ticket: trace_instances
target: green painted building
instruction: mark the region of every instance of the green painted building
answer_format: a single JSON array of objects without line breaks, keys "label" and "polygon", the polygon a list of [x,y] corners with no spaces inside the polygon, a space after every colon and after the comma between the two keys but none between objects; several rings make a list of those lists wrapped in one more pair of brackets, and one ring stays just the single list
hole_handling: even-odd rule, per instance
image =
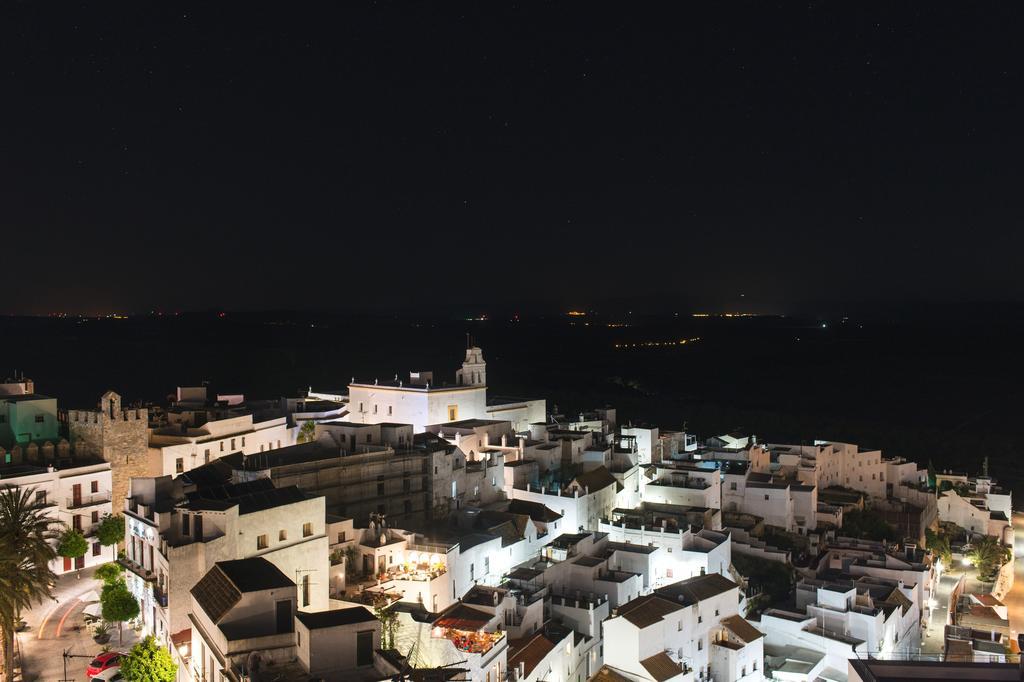
[{"label": "green painted building", "polygon": [[56,444],[60,437],[60,428],[57,412],[57,399],[37,394],[24,394],[20,395],[0,395],[0,445],[8,449],[16,445],[24,446],[33,441],[51,441]]}]

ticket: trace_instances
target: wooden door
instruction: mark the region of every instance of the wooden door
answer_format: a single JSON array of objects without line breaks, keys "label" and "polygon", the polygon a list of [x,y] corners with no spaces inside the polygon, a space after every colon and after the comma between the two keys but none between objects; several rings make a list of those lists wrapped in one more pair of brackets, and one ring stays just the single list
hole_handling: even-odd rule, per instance
[{"label": "wooden door", "polygon": [[82,488],[81,484],[74,484],[72,491],[72,505],[75,507],[81,506],[82,500]]}]

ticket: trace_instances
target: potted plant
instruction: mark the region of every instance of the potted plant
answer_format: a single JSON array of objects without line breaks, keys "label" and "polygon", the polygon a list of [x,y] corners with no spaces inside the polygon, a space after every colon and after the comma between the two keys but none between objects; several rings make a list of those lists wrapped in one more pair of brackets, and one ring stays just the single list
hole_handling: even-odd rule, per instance
[{"label": "potted plant", "polygon": [[100,620],[93,628],[93,639],[98,644],[104,644],[108,643],[111,637],[110,632],[111,627],[110,623],[104,620]]}]

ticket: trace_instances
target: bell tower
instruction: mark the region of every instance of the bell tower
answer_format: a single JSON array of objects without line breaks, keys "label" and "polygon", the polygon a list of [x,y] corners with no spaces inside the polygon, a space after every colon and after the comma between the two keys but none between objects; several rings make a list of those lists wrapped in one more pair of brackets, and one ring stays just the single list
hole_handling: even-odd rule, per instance
[{"label": "bell tower", "polygon": [[481,348],[473,345],[469,345],[466,350],[466,355],[461,369],[456,371],[456,384],[464,386],[486,386],[486,362],[484,361]]}]

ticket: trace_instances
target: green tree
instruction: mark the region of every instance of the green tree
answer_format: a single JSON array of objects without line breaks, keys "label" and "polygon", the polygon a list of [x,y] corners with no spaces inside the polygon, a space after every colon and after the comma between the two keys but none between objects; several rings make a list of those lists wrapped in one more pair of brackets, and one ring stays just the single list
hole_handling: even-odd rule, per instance
[{"label": "green tree", "polygon": [[1010,548],[1000,543],[997,538],[990,536],[983,536],[972,543],[972,548],[967,557],[978,570],[980,579],[987,581],[993,580],[999,569],[1010,559]]},{"label": "green tree", "polygon": [[100,598],[102,618],[109,622],[116,622],[118,626],[119,644],[123,642],[123,623],[138,617],[140,610],[139,603],[129,590],[123,579],[103,585]]},{"label": "green tree", "polygon": [[952,563],[952,555],[950,542],[948,536],[943,533],[934,531],[931,529],[926,529],[926,547],[936,558],[940,560],[945,567],[950,567]]},{"label": "green tree", "polygon": [[57,555],[50,541],[57,537],[55,523],[36,506],[34,488],[7,488],[0,491],[0,629],[2,636],[3,680],[13,680],[13,644],[14,632],[23,611],[46,599],[51,599],[56,577],[50,568],[50,563]]},{"label": "green tree", "polygon": [[102,546],[114,546],[114,556],[116,559],[116,546],[124,541],[125,529],[125,520],[123,515],[106,514],[101,520],[97,528],[97,538]]},{"label": "green tree", "polygon": [[122,566],[115,562],[108,562],[98,567],[95,572],[94,576],[106,584],[111,584],[122,580],[124,570]]},{"label": "green tree", "polygon": [[844,535],[880,541],[888,541],[896,539],[898,535],[898,531],[875,512],[867,510],[855,510],[844,513],[842,530]]},{"label": "green tree", "polygon": [[310,420],[303,423],[299,430],[297,440],[299,443],[312,442],[315,436],[315,422]]},{"label": "green tree", "polygon": [[394,648],[394,639],[398,623],[398,616],[396,612],[390,608],[392,604],[385,595],[382,594],[377,596],[374,602],[374,614],[381,624],[381,649],[389,649]]},{"label": "green tree", "polygon": [[65,558],[76,559],[84,556],[88,549],[88,543],[81,531],[73,528],[66,528],[62,533],[59,540],[57,551],[58,555]]},{"label": "green tree", "polygon": [[149,635],[133,647],[126,656],[121,659],[120,670],[126,682],[174,682],[177,675],[177,667],[166,648],[160,646],[153,636]]}]

